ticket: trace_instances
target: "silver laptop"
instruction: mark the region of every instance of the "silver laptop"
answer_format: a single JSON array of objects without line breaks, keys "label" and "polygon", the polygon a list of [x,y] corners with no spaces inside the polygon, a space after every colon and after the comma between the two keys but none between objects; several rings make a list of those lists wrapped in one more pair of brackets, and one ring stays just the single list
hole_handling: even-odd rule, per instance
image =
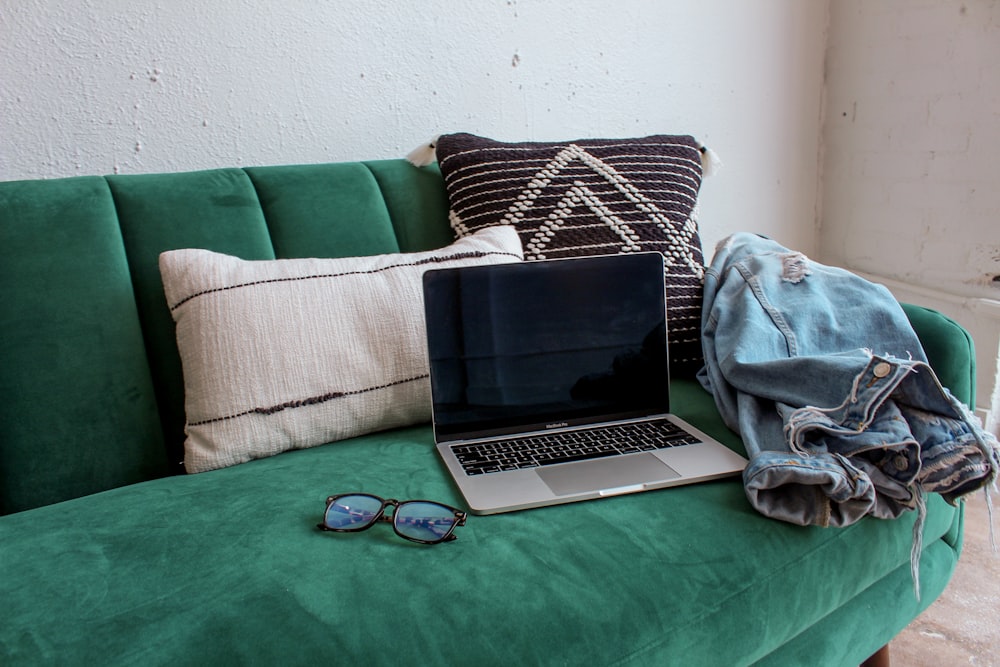
[{"label": "silver laptop", "polygon": [[748,461],[670,413],[663,257],[656,252],[428,270],[423,279],[435,436],[438,450],[473,513],[487,514],[611,496],[738,475]]}]

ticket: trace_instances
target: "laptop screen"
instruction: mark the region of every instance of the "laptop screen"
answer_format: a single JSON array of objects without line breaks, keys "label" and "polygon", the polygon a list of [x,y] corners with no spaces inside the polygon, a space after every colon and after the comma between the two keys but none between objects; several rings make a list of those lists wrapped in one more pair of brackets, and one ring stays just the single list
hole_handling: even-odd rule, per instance
[{"label": "laptop screen", "polygon": [[662,414],[669,412],[669,383],[662,256],[656,253],[640,253],[430,270],[424,274],[424,295],[436,441],[468,439]]}]

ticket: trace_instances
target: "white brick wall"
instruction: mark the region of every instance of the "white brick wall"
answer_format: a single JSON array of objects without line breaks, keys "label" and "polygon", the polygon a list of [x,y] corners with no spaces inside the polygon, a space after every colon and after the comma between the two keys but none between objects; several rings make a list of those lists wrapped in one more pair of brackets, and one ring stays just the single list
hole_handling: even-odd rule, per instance
[{"label": "white brick wall", "polygon": [[819,247],[828,261],[965,296],[1000,298],[1000,282],[990,283],[1000,272],[1000,59],[1000,3],[990,0],[915,2],[911,0],[884,0],[874,3],[857,0],[831,1],[826,86],[825,158],[823,163],[824,201]]},{"label": "white brick wall", "polygon": [[1000,321],[1000,1],[994,0],[831,0],[826,70],[822,168],[823,196],[819,244],[823,260],[886,279],[900,298],[942,309],[972,331],[978,347],[978,400],[984,410],[1000,416],[997,374]]}]

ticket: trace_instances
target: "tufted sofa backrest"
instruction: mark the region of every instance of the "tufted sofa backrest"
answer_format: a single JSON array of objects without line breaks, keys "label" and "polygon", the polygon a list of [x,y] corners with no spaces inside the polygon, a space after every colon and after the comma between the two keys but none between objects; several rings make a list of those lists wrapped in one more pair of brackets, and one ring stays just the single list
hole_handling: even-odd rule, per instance
[{"label": "tufted sofa backrest", "polygon": [[352,256],[427,250],[448,245],[454,238],[447,221],[447,198],[436,167],[417,169],[402,159],[360,163],[264,167],[150,175],[123,175],[0,183],[0,513],[10,513],[182,471],[184,415],[183,383],[172,318],[165,302],[158,266],[160,252],[194,246],[249,259]]}]

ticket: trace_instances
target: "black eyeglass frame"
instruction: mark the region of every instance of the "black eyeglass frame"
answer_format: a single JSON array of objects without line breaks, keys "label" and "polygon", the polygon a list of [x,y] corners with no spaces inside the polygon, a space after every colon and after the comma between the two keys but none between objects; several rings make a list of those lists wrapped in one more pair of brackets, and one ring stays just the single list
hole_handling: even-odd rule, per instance
[{"label": "black eyeglass frame", "polygon": [[[412,542],[431,545],[458,539],[454,532],[455,528],[466,525],[467,512],[436,501],[421,499],[411,499],[402,501],[390,498],[384,499],[376,495],[365,493],[342,493],[327,498],[322,521],[316,527],[322,530],[332,532],[361,532],[369,529],[378,523],[390,523],[398,536]],[[400,507],[410,503],[425,503],[438,506],[452,512],[456,519],[447,532],[437,540],[424,540],[403,534],[395,523]],[[374,518],[362,525],[356,527],[336,528],[326,525],[326,517],[332,505],[343,497],[358,496],[370,498],[379,501],[381,505]],[[393,507],[392,517],[386,514],[386,508]]]}]

